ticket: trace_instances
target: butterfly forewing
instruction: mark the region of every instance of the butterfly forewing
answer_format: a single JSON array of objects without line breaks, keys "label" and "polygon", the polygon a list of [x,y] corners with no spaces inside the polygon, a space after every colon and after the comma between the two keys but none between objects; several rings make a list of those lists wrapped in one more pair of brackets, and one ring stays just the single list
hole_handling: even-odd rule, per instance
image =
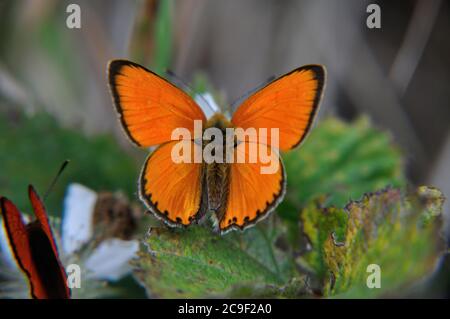
[{"label": "butterfly forewing", "polygon": [[177,128],[187,128],[193,136],[194,120],[207,121],[201,109],[190,96],[169,82],[143,67],[130,61],[122,60],[114,60],[109,63],[108,69],[109,83],[115,105],[123,127],[129,138],[138,146],[146,147],[161,144],[171,140],[172,131]]},{"label": "butterfly forewing", "polygon": [[[254,128],[260,132],[258,139],[261,143],[272,145],[272,142],[271,129],[279,129],[279,138],[278,145],[273,145],[283,151],[286,151],[295,147],[304,139],[311,125],[318,108],[324,85],[325,69],[319,65],[309,65],[297,69],[277,79],[252,95],[239,106],[232,118],[232,122],[235,127],[240,127],[244,129]],[[267,131],[259,130],[263,129]]]}]

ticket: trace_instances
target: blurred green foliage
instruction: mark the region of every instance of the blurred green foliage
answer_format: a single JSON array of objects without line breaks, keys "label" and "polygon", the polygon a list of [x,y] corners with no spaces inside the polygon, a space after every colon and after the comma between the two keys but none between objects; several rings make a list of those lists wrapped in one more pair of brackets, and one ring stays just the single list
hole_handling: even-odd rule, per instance
[{"label": "blurred green foliage", "polygon": [[299,210],[311,201],[321,196],[327,195],[325,204],[343,207],[349,200],[360,198],[364,193],[383,188],[388,185],[395,187],[405,185],[405,178],[403,172],[403,161],[399,150],[392,145],[390,135],[373,128],[367,118],[362,118],[353,123],[349,124],[334,118],[328,118],[312,129],[306,140],[298,149],[282,154],[287,174],[287,195],[278,210],[282,217],[295,221]]},{"label": "blurred green foliage", "polygon": [[23,212],[29,212],[30,206],[27,196],[27,184],[33,184],[42,197],[65,159],[70,159],[69,164],[46,201],[46,205],[50,214],[60,214],[65,190],[68,183],[78,182],[94,190],[121,190],[133,198],[136,191],[136,187],[139,164],[124,152],[110,136],[104,136],[88,137],[77,131],[60,127],[54,119],[48,115],[43,113],[28,117],[15,114],[13,117],[0,112],[0,149],[0,194],[10,198]]}]

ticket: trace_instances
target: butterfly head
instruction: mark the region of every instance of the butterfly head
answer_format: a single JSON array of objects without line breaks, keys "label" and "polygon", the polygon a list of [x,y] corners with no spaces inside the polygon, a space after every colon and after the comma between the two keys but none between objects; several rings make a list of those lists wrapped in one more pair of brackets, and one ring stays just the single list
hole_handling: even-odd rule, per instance
[{"label": "butterfly head", "polygon": [[207,121],[205,129],[206,128],[210,128],[214,127],[218,128],[224,132],[225,133],[226,128],[231,128],[233,127],[232,123],[228,120],[226,116],[221,113],[216,113]]}]

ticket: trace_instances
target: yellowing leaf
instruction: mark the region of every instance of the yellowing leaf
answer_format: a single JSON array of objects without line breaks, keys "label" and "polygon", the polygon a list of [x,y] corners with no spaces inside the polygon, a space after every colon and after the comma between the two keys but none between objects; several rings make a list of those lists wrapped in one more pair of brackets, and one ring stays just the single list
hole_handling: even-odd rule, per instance
[{"label": "yellowing leaf", "polygon": [[[388,188],[376,193],[367,194],[359,201],[352,201],[343,209],[324,209],[310,206],[302,212],[303,228],[313,247],[311,252],[304,255],[303,259],[316,273],[323,283],[323,295],[328,296],[351,297],[371,297],[396,292],[431,272],[438,255],[436,219],[442,212],[443,195],[436,189],[423,187],[416,192],[406,197],[397,189]],[[370,288],[367,284],[367,278],[372,273],[368,271],[368,266],[374,264],[380,267],[380,288]]]}]

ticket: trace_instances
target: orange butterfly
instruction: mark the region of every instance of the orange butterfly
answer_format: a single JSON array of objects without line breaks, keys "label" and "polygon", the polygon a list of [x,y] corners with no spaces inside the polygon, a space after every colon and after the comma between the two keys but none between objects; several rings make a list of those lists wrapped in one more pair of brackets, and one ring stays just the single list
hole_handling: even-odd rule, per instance
[{"label": "orange butterfly", "polygon": [[49,223],[45,209],[43,204],[33,187],[30,185],[28,189],[30,199],[36,218],[36,220],[26,225],[23,221],[20,213],[16,206],[9,200],[4,197],[0,197],[0,211],[3,216],[5,228],[9,239],[10,245],[19,266],[28,278],[31,296],[36,299],[65,299],[70,298],[70,290],[67,285],[67,277],[64,269],[59,259],[57,248]]},{"label": "orange butterfly", "polygon": [[[281,158],[277,170],[269,174],[261,174],[262,160],[229,163],[213,162],[188,162],[176,163],[171,159],[172,150],[180,141],[172,139],[172,132],[180,127],[195,135],[195,122],[200,122],[205,129],[216,128],[225,133],[227,128],[257,129],[258,140],[271,141],[273,129],[277,129],[279,142],[276,148],[269,142],[257,142],[257,149],[266,153],[291,150],[303,141],[311,126],[321,98],[325,80],[325,68],[319,65],[310,65],[301,67],[273,81],[252,95],[239,106],[230,122],[223,114],[216,114],[208,120],[199,106],[190,96],[169,82],[136,63],[124,60],[113,60],[108,64],[109,83],[116,109],[125,132],[134,144],[140,147],[159,146],[146,160],[139,179],[139,196],[153,214],[171,226],[187,226],[197,221],[208,211],[214,211],[218,228],[222,234],[232,229],[245,229],[270,214],[283,198],[286,187],[286,178]],[[252,142],[245,139],[234,141],[233,146],[235,153],[247,158],[251,156]],[[198,143],[196,138],[181,140],[195,153],[200,152],[205,147],[205,143]]]}]

